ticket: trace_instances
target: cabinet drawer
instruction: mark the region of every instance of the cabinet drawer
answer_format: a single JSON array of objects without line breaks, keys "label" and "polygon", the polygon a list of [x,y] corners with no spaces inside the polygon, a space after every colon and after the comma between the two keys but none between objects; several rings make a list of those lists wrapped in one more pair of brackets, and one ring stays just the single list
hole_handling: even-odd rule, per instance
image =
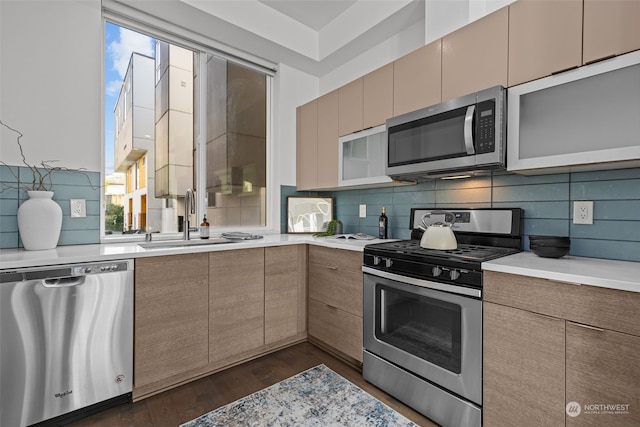
[{"label": "cabinet drawer", "polygon": [[362,363],[363,324],[361,317],[355,316],[342,310],[332,307],[310,298],[309,301],[309,318],[308,331],[309,335],[318,339],[339,351],[355,359]]},{"label": "cabinet drawer", "polygon": [[362,252],[339,249],[334,249],[317,246],[309,246],[309,262],[320,264],[327,266],[334,267],[338,270],[343,271],[362,272],[363,256]]},{"label": "cabinet drawer", "polygon": [[565,319],[575,322],[640,336],[640,293],[583,285],[565,283],[550,280],[490,271],[484,271],[484,297],[486,301]]},{"label": "cabinet drawer", "polygon": [[362,311],[363,299],[362,295],[363,281],[362,272],[345,270],[329,265],[314,263],[309,263],[309,296],[330,306],[341,309],[362,318]]}]

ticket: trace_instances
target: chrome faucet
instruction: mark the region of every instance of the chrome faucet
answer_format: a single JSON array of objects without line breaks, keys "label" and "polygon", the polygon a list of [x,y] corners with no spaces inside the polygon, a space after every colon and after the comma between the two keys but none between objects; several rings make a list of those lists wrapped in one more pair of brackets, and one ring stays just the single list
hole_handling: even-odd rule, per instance
[{"label": "chrome faucet", "polygon": [[184,204],[185,203],[184,219],[183,228],[183,240],[190,240],[190,214],[195,214],[195,200],[193,190],[192,188],[188,188],[186,191]]}]

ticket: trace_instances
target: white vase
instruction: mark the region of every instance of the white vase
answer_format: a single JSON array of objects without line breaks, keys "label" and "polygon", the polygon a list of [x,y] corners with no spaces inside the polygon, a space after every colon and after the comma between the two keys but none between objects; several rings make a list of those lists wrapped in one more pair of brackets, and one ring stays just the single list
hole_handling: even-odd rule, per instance
[{"label": "white vase", "polygon": [[52,200],[53,191],[28,191],[29,199],[22,203],[18,209],[17,221],[20,235],[25,250],[43,250],[52,249],[57,246],[61,230],[62,220],[62,209],[56,202]]}]

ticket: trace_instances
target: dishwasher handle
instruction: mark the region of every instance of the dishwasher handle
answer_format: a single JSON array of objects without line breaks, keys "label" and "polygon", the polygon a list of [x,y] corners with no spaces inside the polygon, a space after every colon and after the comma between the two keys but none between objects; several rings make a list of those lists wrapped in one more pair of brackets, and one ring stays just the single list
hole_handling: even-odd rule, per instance
[{"label": "dishwasher handle", "polygon": [[47,279],[43,279],[40,283],[46,288],[57,288],[77,286],[81,285],[85,283],[86,276],[72,276],[74,277],[53,278]]}]

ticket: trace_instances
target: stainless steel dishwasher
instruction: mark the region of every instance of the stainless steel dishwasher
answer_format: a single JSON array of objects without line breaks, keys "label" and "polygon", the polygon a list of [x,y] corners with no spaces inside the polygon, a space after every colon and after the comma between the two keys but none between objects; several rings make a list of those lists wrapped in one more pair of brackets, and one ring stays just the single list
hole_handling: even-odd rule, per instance
[{"label": "stainless steel dishwasher", "polygon": [[70,421],[96,411],[131,399],[133,362],[133,260],[119,260],[107,262],[99,262],[31,268],[0,270],[0,426],[24,426],[52,419]]}]

